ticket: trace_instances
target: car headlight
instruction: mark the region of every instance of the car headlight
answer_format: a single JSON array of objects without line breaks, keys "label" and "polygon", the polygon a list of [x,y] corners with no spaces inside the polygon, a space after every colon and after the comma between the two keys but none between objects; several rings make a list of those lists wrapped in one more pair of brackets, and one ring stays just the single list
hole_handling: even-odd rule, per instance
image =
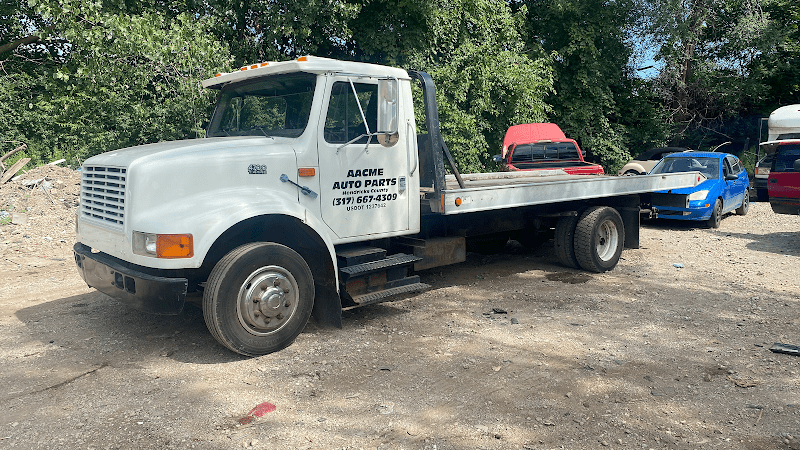
[{"label": "car headlight", "polygon": [[705,200],[709,192],[708,190],[700,190],[689,195],[689,200],[692,201],[699,200]]}]

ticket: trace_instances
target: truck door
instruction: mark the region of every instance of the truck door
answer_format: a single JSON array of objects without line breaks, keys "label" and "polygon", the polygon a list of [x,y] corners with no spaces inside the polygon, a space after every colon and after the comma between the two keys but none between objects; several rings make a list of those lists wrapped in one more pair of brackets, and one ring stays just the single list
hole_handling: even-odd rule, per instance
[{"label": "truck door", "polygon": [[[409,230],[409,208],[406,184],[409,174],[409,165],[405,142],[405,133],[394,133],[390,143],[387,135],[370,137],[368,133],[377,133],[378,129],[379,79],[360,77],[336,76],[327,79],[326,103],[323,107],[324,114],[319,126],[318,143],[320,174],[320,192],[322,216],[327,225],[341,238],[348,238]],[[383,139],[384,146],[377,140]]]}]

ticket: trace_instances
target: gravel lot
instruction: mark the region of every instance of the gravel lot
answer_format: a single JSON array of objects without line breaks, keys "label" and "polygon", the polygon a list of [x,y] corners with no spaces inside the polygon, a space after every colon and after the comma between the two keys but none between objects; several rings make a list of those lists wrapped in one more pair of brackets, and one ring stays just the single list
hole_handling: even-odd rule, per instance
[{"label": "gravel lot", "polygon": [[131,310],[86,287],[74,269],[70,250],[74,237],[69,188],[76,182],[66,173],[48,199],[41,190],[2,186],[2,209],[27,212],[27,225],[0,225],[0,406],[0,449],[147,449],[314,448],[448,449],[727,448],[758,449],[800,448],[800,358],[768,350],[776,342],[800,345],[800,217],[774,215],[767,204],[753,204],[747,216],[727,216],[718,230],[668,221],[644,223],[640,249],[625,251],[617,269],[601,275],[569,270],[557,265],[551,243],[531,253],[511,242],[502,254],[488,257],[470,254],[465,264],[420,273],[433,289],[405,300],[348,312],[341,331],[309,325],[292,346],[276,354],[247,360],[224,349],[207,333],[201,312],[193,308],[176,317],[157,317]]}]

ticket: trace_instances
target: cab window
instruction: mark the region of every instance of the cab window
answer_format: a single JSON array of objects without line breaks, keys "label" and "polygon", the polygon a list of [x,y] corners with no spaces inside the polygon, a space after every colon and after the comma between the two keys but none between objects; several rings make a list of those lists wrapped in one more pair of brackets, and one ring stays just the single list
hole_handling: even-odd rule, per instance
[{"label": "cab window", "polygon": [[[377,129],[377,109],[378,97],[377,92],[378,84],[352,83],[356,91],[355,95],[349,82],[335,82],[332,88],[327,114],[324,125],[324,138],[326,142],[340,144],[353,142],[363,144],[368,142],[367,125],[370,133],[375,133]],[[359,107],[359,102],[367,121],[366,127]],[[374,137],[372,142],[377,143]]]}]

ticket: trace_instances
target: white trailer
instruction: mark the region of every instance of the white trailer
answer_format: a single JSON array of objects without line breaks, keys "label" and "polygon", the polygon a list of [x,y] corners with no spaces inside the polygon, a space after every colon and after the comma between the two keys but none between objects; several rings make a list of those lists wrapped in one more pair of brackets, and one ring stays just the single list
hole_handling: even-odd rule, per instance
[{"label": "white trailer", "polygon": [[[598,272],[614,269],[623,247],[638,247],[639,204],[649,192],[694,186],[704,179],[697,172],[635,177],[569,176],[562,172],[459,174],[441,135],[433,81],[426,73],[308,56],[293,61],[260,63],[204,81],[203,86],[221,91],[206,139],[158,143],[108,152],[84,161],[74,254],[80,273],[89,286],[136,308],[159,314],[178,314],[190,295],[200,296],[208,329],[223,346],[245,355],[262,355],[289,346],[312,315],[321,323],[342,327],[341,310],[394,299],[429,287],[412,271],[465,261],[467,248],[488,252],[504,246],[510,237],[530,246],[554,235],[556,254],[566,266]],[[425,124],[416,124],[412,98],[412,82],[422,86]]]}]

